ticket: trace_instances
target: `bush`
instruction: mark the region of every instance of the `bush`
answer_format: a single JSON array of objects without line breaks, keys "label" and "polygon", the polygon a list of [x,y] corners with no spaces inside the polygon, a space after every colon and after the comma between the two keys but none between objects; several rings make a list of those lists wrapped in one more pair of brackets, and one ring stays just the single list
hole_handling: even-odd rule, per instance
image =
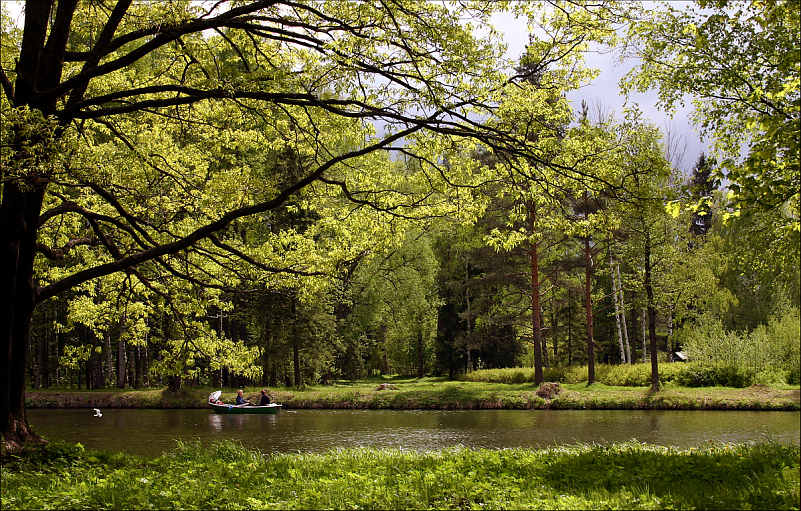
[{"label": "bush", "polygon": [[[639,363],[637,364],[622,364],[618,365],[596,364],[596,381],[603,384],[613,386],[650,386],[650,363]],[[516,384],[534,381],[534,368],[506,368],[504,369],[489,369],[473,371],[463,376],[461,380],[478,382]],[[576,366],[543,368],[544,381],[576,384],[588,381],[588,367],[584,366]],[[659,363],[659,379],[662,384],[674,381],[676,377],[685,365],[684,363]]]},{"label": "bush", "polygon": [[[640,363],[636,364],[606,365],[600,365],[596,366],[596,376],[597,381],[606,385],[621,386],[649,386],[651,382],[651,368],[650,363]],[[659,363],[659,380],[662,384],[672,382],[683,367],[684,363]]]},{"label": "bush", "polygon": [[[690,360],[700,363],[703,369],[696,368],[688,371],[683,377],[685,381],[704,381],[711,378],[717,381],[741,382],[748,380],[752,382],[769,383],[781,381],[798,383],[798,374],[801,363],[801,325],[799,318],[799,309],[790,307],[780,311],[772,316],[766,325],[760,325],[751,332],[737,332],[725,330],[720,320],[710,316],[703,316],[697,324],[689,325],[678,334]],[[709,377],[701,377],[699,371],[707,372]]]},{"label": "bush", "polygon": [[797,385],[801,383],[801,369],[798,365],[785,372],[786,374],[785,379],[787,384]]},{"label": "bush", "polygon": [[750,369],[724,364],[694,363],[689,363],[676,375],[675,382],[682,386],[693,387],[720,386],[742,388],[753,385],[756,381],[756,373]]}]

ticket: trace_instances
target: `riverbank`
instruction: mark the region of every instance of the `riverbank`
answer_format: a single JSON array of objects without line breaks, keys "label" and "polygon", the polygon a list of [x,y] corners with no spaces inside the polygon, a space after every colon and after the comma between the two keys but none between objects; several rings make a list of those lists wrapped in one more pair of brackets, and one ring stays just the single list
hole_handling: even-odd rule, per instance
[{"label": "riverbank", "polygon": [[[683,387],[668,383],[659,392],[651,393],[648,387],[611,386],[598,383],[588,387],[585,383],[561,384],[561,392],[551,399],[537,396],[537,387],[530,383],[510,384],[443,380],[439,378],[394,379],[383,385],[376,381],[344,382],[326,386],[313,386],[300,390],[288,388],[270,388],[273,401],[281,403],[287,408],[304,409],[423,409],[446,410],[469,409],[652,409],[707,410],[801,410],[801,391],[798,386],[780,385],[773,386],[757,385],[745,388],[713,387]],[[186,387],[175,394],[164,389],[95,391],[50,390],[30,391],[26,392],[26,407],[34,408],[205,408],[208,395],[215,389],[208,387]],[[258,401],[259,389],[247,388],[244,395],[252,401]],[[235,389],[223,389],[223,401],[234,402]]]},{"label": "riverbank", "polygon": [[383,509],[592,509],[799,509],[799,447],[774,444],[720,446],[683,450],[632,443],[608,446],[586,445],[540,449],[475,450],[462,448],[423,452],[392,450],[352,449],[319,454],[288,454],[267,456],[232,443],[221,442],[207,446],[185,443],[155,459],[85,450],[79,445],[55,443],[2,459],[2,509],[66,509],[85,508],[108,509],[350,509],[354,508]]}]

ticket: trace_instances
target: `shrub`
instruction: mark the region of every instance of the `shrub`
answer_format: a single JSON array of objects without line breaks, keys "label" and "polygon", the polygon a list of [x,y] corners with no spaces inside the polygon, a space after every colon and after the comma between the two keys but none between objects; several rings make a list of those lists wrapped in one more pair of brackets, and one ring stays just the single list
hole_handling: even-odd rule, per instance
[{"label": "shrub", "polygon": [[[760,325],[751,332],[737,332],[725,330],[720,320],[710,316],[702,316],[698,323],[686,326],[678,336],[683,339],[682,344],[690,359],[701,364],[707,373],[717,375],[714,379],[721,381],[740,382],[747,379],[753,382],[768,383],[782,380],[798,382],[798,372],[801,365],[801,325],[799,321],[799,309],[790,307],[775,313],[765,325]],[[692,369],[683,378],[688,381],[700,381],[697,373],[702,369]]]},{"label": "shrub", "polygon": [[801,369],[798,365],[785,372],[786,373],[785,380],[786,378],[786,383],[790,384],[797,385],[801,382]]},{"label": "shrub", "polygon": [[[596,364],[596,381],[611,386],[650,386],[650,363],[612,365],[602,364]],[[489,369],[473,371],[463,376],[461,380],[477,382],[517,384],[534,381],[534,368],[506,368],[504,369]],[[586,365],[580,366],[557,367],[543,368],[544,381],[566,383],[577,383],[586,382],[588,378],[588,370]],[[659,374],[660,382],[664,384],[675,380],[677,374],[683,369],[684,363],[659,363]]]},{"label": "shrub", "polygon": [[483,369],[467,373],[459,379],[466,381],[494,383],[516,384],[528,382],[533,382],[534,378],[534,368],[503,368],[499,369]]},{"label": "shrub", "polygon": [[756,373],[750,369],[728,364],[692,363],[687,363],[676,376],[675,382],[681,385],[689,387],[721,386],[742,388],[752,385],[756,382]]}]

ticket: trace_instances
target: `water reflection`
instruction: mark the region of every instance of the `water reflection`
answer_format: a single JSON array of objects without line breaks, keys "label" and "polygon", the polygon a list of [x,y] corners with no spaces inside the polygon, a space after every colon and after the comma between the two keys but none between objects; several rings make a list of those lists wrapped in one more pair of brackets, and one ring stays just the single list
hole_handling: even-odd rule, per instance
[{"label": "water reflection", "polygon": [[51,438],[82,442],[86,447],[123,450],[140,454],[156,455],[173,446],[176,440],[209,442],[216,440],[231,440],[269,452],[311,452],[358,446],[429,450],[459,445],[490,448],[523,447],[540,447],[560,443],[624,441],[634,439],[648,443],[686,447],[713,441],[740,442],[768,438],[787,443],[800,443],[800,412],[599,410],[543,410],[409,411],[371,410],[285,410],[277,415],[214,414],[206,410],[120,410],[106,409],[102,418],[94,418],[89,410],[28,410],[29,419],[37,431]]}]

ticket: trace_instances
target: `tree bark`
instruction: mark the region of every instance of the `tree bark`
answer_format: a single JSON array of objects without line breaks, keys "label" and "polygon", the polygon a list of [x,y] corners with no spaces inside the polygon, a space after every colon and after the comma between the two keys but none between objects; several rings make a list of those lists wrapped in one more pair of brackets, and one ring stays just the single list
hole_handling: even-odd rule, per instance
[{"label": "tree bark", "polygon": [[[540,301],[540,290],[538,256],[538,242],[531,242],[529,247],[530,269],[531,309],[533,339],[534,351],[534,382],[537,386],[542,383],[544,379],[543,374],[543,366],[542,347],[540,313],[541,312]],[[536,226],[536,208],[533,202],[529,202],[528,207],[529,235],[534,235]]]},{"label": "tree bark", "polygon": [[570,289],[568,286],[568,294],[567,292],[568,300],[568,319],[567,323],[568,333],[567,339],[568,361],[568,366],[572,366],[572,305]]},{"label": "tree bark", "polygon": [[267,386],[270,382],[270,352],[272,344],[272,337],[273,333],[272,331],[271,316],[266,319],[263,334],[262,332],[263,340],[262,367],[262,377],[261,381],[263,386]]},{"label": "tree bark", "polygon": [[422,325],[419,325],[418,327],[416,348],[417,354],[417,377],[421,378],[425,375],[424,356],[423,336],[422,329]]},{"label": "tree bark", "polygon": [[294,386],[297,388],[301,388],[303,384],[299,359],[299,347],[297,341],[293,341],[292,347],[293,349],[294,380]]},{"label": "tree bark", "polygon": [[667,324],[668,334],[666,340],[665,346],[667,353],[672,353],[673,349],[673,344],[672,340],[673,336],[674,316],[674,307],[671,303],[668,315],[668,326]]},{"label": "tree bark", "polygon": [[117,388],[125,388],[127,383],[127,348],[124,339],[124,328],[125,320],[123,317],[119,338],[117,342]]},{"label": "tree bark", "polygon": [[623,340],[621,321],[621,311],[619,301],[616,275],[615,274],[615,262],[612,256],[611,247],[609,253],[610,274],[611,278],[615,313],[616,327],[619,346],[621,363],[626,363],[627,361],[625,348]]},{"label": "tree bark", "polygon": [[2,339],[3,361],[2,373],[3,391],[0,398],[4,423],[2,432],[4,449],[16,450],[29,440],[38,441],[39,437],[34,434],[27,422],[24,404],[25,374],[30,336],[30,327],[36,297],[33,276],[33,265],[36,243],[36,231],[45,189],[44,182],[31,190],[21,190],[14,181],[2,184],[2,201],[0,208],[0,286],[6,296],[5,305],[0,308],[0,339]]},{"label": "tree bark", "polygon": [[113,356],[111,344],[111,336],[110,329],[107,329],[104,334],[102,348],[102,361],[103,383],[103,388],[107,385],[111,385],[113,380],[112,376],[113,374]]},{"label": "tree bark", "polygon": [[619,299],[621,310],[621,317],[626,351],[627,359],[630,364],[633,363],[631,355],[631,347],[629,341],[627,326],[627,321],[625,311],[624,294],[622,286],[622,281],[620,271],[620,265],[617,261],[616,270],[616,274],[618,283]]},{"label": "tree bark", "polygon": [[[551,301],[552,329],[552,339],[553,361],[554,365],[557,366],[559,365],[558,354],[558,340],[557,336],[558,324],[558,306],[555,294],[555,290]],[[556,277],[553,282],[557,282]]]},{"label": "tree bark", "polygon": [[593,321],[591,290],[592,270],[592,261],[590,247],[590,239],[588,235],[584,240],[585,270],[585,306],[587,345],[588,367],[588,385],[595,383],[594,348]]},{"label": "tree bark", "polygon": [[651,251],[650,234],[646,229],[645,233],[644,254],[645,273],[644,278],[644,284],[646,292],[647,301],[648,323],[648,329],[651,365],[651,389],[655,391],[659,389],[659,383],[658,364],[656,340],[655,329],[656,315],[651,277]]},{"label": "tree bark", "polygon": [[389,374],[390,370],[389,362],[388,358],[387,335],[388,327],[386,324],[382,324],[379,328],[379,337],[381,342],[382,350],[382,364],[381,371],[382,375]]},{"label": "tree bark", "polygon": [[641,328],[642,350],[642,362],[645,364],[648,350],[647,349],[647,314],[646,309],[644,306],[641,310],[640,320]]}]

